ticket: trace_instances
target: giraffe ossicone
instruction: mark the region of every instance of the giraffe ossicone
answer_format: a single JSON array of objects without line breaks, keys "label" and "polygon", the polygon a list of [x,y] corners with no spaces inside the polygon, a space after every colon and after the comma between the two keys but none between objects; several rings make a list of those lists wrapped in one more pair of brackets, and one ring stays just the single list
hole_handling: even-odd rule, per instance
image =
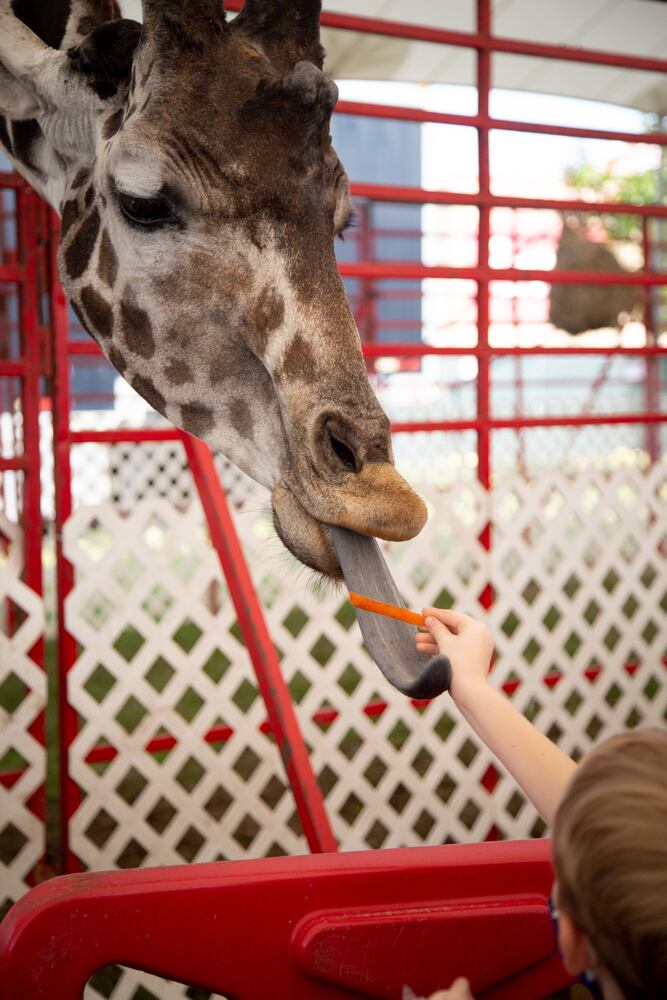
[{"label": "giraffe ossicone", "polygon": [[388,420],[369,385],[357,331],[336,266],[333,241],[351,218],[348,178],[331,144],[329,123],[338,92],[324,72],[319,33],[320,0],[247,0],[241,15],[228,22],[219,0],[143,0],[143,25],[122,19],[113,0],[0,0],[0,141],[24,177],[63,215],[59,265],[63,286],[83,324],[118,371],[154,407],[177,425],[200,437],[271,491],[275,528],[287,547],[304,563],[335,579],[342,574],[331,536],[331,525],[383,539],[404,540],[417,534],[426,519],[425,505],[394,468]]}]

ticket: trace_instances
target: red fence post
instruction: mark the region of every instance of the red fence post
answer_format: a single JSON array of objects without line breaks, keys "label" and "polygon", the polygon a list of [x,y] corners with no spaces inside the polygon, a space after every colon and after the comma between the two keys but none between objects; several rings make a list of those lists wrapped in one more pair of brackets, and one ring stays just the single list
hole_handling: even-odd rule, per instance
[{"label": "red fence post", "polygon": [[67,688],[69,671],[77,659],[77,644],[66,628],[65,602],[74,585],[74,569],[63,553],[63,531],[72,509],[70,446],[70,372],[67,346],[68,328],[67,302],[58,278],[56,254],[60,233],[59,219],[51,212],[51,238],[50,242],[51,284],[50,291],[53,346],[53,379],[51,387],[53,434],[57,623],[58,634],[57,651],[58,673],[57,705],[58,711],[58,763],[59,793],[58,826],[60,862],[63,873],[80,871],[79,861],[69,848],[69,822],[80,803],[80,792],[69,771],[69,749],[78,731],[77,713],[69,702]]},{"label": "red fence post", "polygon": [[309,847],[313,852],[336,851],[337,845],[324,806],[323,798],[314,775],[289,692],[281,671],[280,666],[247,565],[210,450],[204,443],[187,435],[183,435],[183,442],[208,525],[212,542],[216,550],[237,612],[240,629],[252,661],[271,725],[286,771]]}]

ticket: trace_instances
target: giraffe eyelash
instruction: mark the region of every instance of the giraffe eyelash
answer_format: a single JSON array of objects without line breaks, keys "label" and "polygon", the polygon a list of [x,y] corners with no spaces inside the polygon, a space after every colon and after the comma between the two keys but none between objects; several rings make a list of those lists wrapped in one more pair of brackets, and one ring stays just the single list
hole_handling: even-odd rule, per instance
[{"label": "giraffe eyelash", "polygon": [[173,212],[167,199],[160,196],[145,198],[132,195],[114,188],[114,195],[116,202],[125,221],[134,228],[152,231],[180,223],[179,219]]},{"label": "giraffe eyelash", "polygon": [[358,226],[358,216],[356,210],[352,207],[350,209],[345,221],[336,234],[336,237],[342,241],[345,241],[345,232]]}]

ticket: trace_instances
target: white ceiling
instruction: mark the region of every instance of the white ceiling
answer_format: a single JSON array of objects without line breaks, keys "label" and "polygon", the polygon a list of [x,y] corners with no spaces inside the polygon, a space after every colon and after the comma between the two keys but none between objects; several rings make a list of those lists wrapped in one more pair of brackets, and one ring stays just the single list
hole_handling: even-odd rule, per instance
[{"label": "white ceiling", "polygon": [[[667,59],[667,3],[657,0],[493,0],[493,33],[521,40],[570,45]],[[323,33],[328,68],[338,79],[370,79],[433,83],[475,84],[475,53],[471,50],[326,29]],[[500,54],[493,56],[492,73],[494,87],[586,98],[667,114],[667,75],[583,64]],[[324,10],[381,18],[462,31],[475,31],[475,0],[324,0]],[[137,16],[140,0],[120,0],[128,16]]]}]

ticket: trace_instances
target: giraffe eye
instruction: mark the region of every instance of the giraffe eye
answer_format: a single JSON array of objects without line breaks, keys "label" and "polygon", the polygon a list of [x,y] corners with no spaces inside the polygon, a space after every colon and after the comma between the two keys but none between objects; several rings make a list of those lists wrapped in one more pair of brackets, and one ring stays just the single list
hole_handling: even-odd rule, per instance
[{"label": "giraffe eye", "polygon": [[125,219],[132,225],[150,229],[155,229],[174,224],[178,222],[167,201],[163,197],[145,198],[138,197],[117,191],[116,196],[119,207]]}]

